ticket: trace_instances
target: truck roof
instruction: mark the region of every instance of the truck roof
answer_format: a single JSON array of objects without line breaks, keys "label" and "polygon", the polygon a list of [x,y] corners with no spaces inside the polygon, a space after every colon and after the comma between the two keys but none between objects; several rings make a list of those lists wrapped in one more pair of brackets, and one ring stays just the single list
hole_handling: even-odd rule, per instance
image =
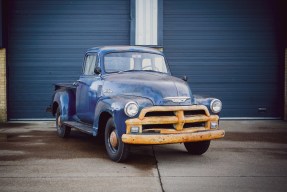
[{"label": "truck roof", "polygon": [[153,48],[146,47],[140,46],[102,46],[100,47],[94,47],[87,50],[87,52],[96,52],[104,54],[107,53],[112,52],[129,51],[147,52],[152,53],[160,54],[162,55],[163,53]]}]

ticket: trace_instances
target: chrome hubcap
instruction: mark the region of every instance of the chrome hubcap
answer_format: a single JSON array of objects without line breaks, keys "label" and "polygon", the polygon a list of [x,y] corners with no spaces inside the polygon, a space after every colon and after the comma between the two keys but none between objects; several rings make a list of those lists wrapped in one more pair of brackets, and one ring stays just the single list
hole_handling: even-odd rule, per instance
[{"label": "chrome hubcap", "polygon": [[112,131],[110,135],[110,143],[113,148],[116,148],[118,146],[118,142],[117,137],[115,131]]}]

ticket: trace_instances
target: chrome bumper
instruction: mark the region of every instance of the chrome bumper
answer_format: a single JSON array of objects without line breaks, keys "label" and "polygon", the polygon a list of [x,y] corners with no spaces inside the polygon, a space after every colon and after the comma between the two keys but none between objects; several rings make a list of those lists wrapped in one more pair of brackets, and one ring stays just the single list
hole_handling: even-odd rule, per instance
[{"label": "chrome bumper", "polygon": [[177,143],[192,142],[196,142],[210,140],[218,139],[223,138],[225,134],[225,130],[207,130],[209,131],[204,131],[189,133],[169,134],[123,134],[122,136],[122,140],[124,143],[131,144],[168,144]]}]

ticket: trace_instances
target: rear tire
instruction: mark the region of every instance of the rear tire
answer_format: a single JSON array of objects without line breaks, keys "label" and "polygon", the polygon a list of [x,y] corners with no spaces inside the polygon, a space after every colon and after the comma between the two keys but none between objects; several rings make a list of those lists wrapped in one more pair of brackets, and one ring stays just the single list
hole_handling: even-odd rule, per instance
[{"label": "rear tire", "polygon": [[63,123],[61,117],[61,111],[59,107],[57,108],[56,117],[56,125],[57,133],[59,137],[64,138],[68,137],[71,131],[71,128],[67,126],[62,124]]},{"label": "rear tire", "polygon": [[127,158],[129,154],[129,145],[122,142],[121,138],[118,135],[117,131],[116,131],[114,122],[113,118],[110,118],[107,122],[105,130],[105,145],[107,153],[109,157],[112,161],[118,162],[122,162],[127,159]]},{"label": "rear tire", "polygon": [[201,155],[205,153],[208,149],[210,145],[210,139],[209,141],[193,142],[184,143],[184,145],[186,149],[188,152],[189,153],[193,155]]}]

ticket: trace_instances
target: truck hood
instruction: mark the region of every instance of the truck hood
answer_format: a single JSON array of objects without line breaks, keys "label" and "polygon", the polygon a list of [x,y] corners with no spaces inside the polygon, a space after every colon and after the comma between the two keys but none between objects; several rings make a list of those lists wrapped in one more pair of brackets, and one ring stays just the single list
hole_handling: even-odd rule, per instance
[{"label": "truck hood", "polygon": [[192,94],[188,85],[186,82],[178,78],[165,74],[154,72],[136,72],[125,72],[119,73],[109,74],[103,77],[105,83],[104,83],[102,91],[104,96],[114,96],[125,95],[142,97],[150,99],[155,105],[189,105],[193,103],[193,99]]}]

